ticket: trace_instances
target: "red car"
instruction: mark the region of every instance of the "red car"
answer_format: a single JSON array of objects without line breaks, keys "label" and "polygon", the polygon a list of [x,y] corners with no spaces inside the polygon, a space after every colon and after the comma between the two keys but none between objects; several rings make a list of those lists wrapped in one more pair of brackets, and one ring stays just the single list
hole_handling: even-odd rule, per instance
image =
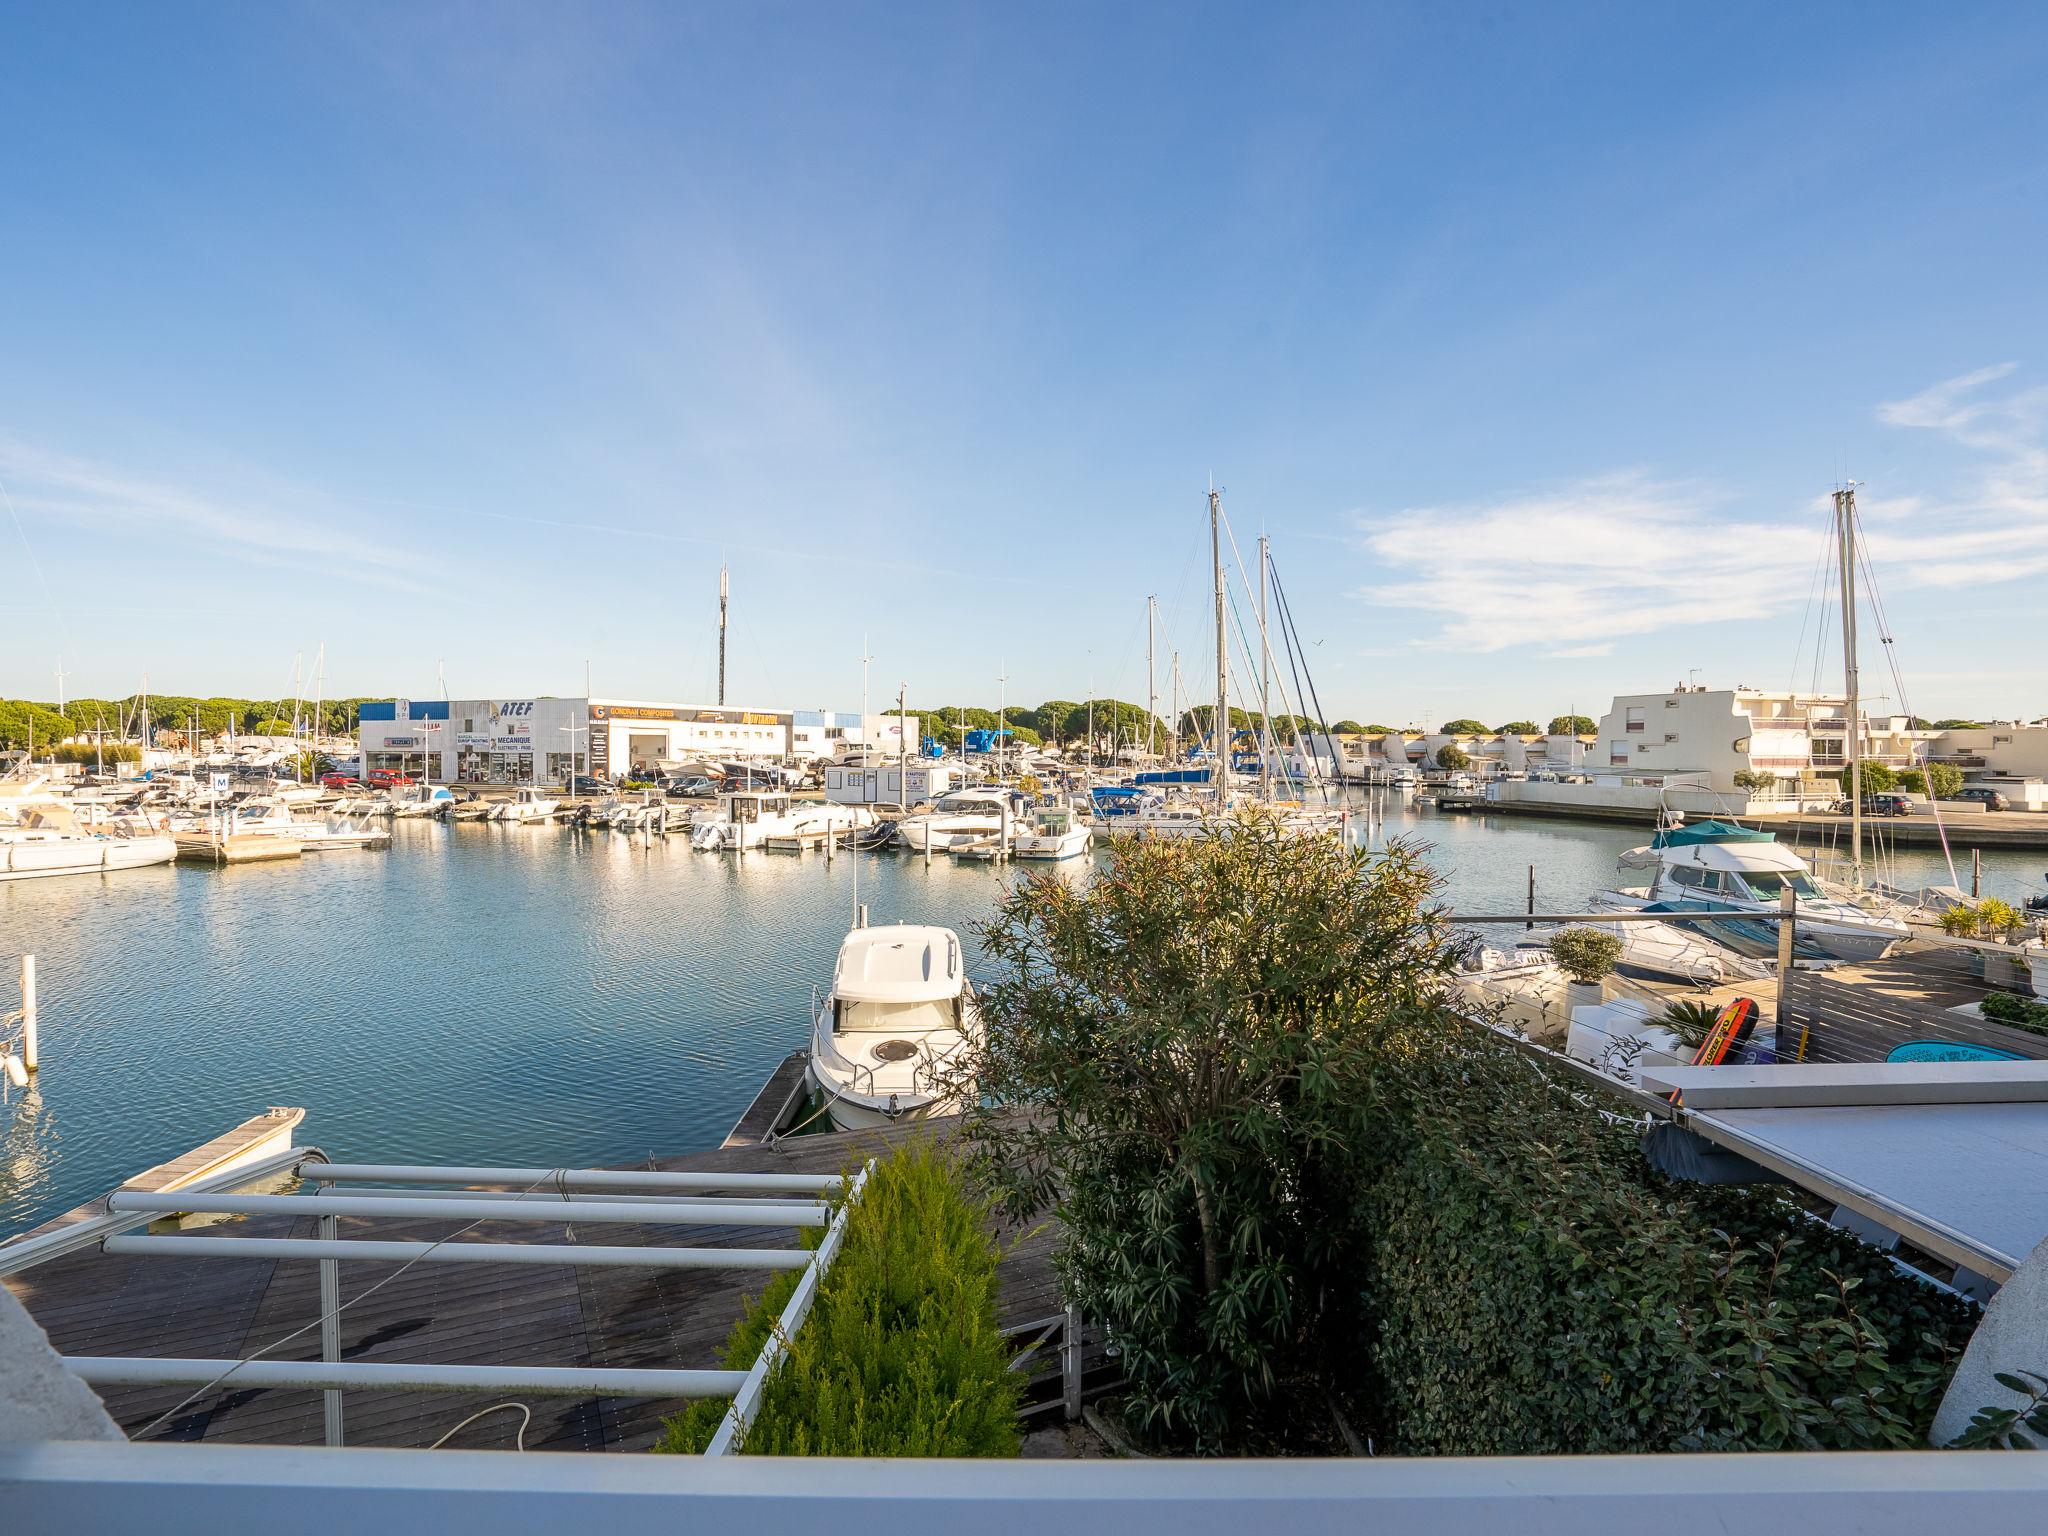
[{"label": "red car", "polygon": [[367,779],[371,784],[379,786],[411,786],[417,781],[400,771],[379,769],[370,771]]},{"label": "red car", "polygon": [[339,789],[359,787],[360,781],[345,773],[337,772],[331,772],[321,775],[319,782],[324,787]]}]

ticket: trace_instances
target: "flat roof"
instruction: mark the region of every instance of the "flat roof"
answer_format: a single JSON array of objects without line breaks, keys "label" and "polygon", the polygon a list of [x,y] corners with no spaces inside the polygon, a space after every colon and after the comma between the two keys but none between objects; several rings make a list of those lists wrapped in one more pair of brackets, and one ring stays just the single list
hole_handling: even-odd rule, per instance
[{"label": "flat roof", "polygon": [[1688,1096],[1679,1120],[1691,1130],[1901,1235],[1941,1258],[2003,1282],[2048,1234],[2048,1095],[2043,1092],[2044,1063],[2015,1062],[1804,1068],[1645,1068],[1641,1075],[1649,1089],[1681,1088]]}]

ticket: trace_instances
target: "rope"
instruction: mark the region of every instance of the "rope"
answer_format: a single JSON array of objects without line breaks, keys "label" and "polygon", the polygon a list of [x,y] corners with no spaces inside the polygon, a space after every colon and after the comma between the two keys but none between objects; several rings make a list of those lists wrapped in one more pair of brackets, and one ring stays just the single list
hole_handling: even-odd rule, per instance
[{"label": "rope", "polygon": [[524,1452],[524,1435],[531,1422],[532,1416],[531,1410],[522,1402],[506,1401],[484,1409],[472,1414],[458,1423],[426,1449],[438,1450],[463,1429],[492,1414],[509,1409],[519,1411],[523,1416],[515,1437],[515,1451]]},{"label": "rope", "polygon": [[[484,1217],[472,1221],[430,1244],[419,1254],[349,1300],[340,1304],[330,1313],[323,1311],[307,1323],[258,1350],[235,1361],[228,1369],[194,1390],[131,1437],[135,1442],[145,1439],[167,1421],[195,1401],[217,1388],[243,1366],[259,1359],[346,1311],[396,1280],[411,1268],[424,1261],[441,1246],[473,1230],[492,1218]],[[567,1170],[557,1168],[519,1194],[533,1194],[551,1179],[561,1181]]]}]

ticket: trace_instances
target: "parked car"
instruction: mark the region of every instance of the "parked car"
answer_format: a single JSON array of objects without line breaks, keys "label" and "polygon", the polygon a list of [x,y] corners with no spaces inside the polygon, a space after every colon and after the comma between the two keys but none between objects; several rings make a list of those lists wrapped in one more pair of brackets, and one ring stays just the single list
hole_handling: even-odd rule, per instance
[{"label": "parked car", "polygon": [[321,775],[319,781],[322,786],[337,789],[345,789],[361,787],[361,782],[349,774],[340,772],[330,772]]},{"label": "parked car", "polygon": [[593,795],[608,796],[615,792],[615,786],[607,780],[596,776],[579,774],[573,777],[569,787],[572,793],[578,795]]},{"label": "parked car", "polygon": [[666,786],[666,795],[670,798],[681,798],[704,799],[715,798],[719,790],[717,782],[702,775],[670,780]]},{"label": "parked car", "polygon": [[[1910,804],[1906,795],[1890,793],[1865,795],[1863,805],[1863,813],[1867,816],[1902,816],[1910,814]],[[1849,815],[1851,807],[1850,801],[1845,797],[1836,800],[1829,805],[1830,812],[1840,815]]]},{"label": "parked car", "polygon": [[373,787],[411,786],[417,782],[403,771],[385,769],[371,770],[366,781]]},{"label": "parked car", "polygon": [[1954,798],[1960,801],[1968,801],[1982,804],[1987,810],[2004,811],[2011,809],[2011,801],[1999,791],[1988,787],[1974,786],[1959,790]]}]

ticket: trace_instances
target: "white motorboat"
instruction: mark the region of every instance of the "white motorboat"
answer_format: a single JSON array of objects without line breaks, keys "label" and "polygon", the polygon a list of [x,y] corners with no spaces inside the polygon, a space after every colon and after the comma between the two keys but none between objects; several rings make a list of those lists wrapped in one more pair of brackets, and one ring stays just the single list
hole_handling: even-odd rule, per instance
[{"label": "white motorboat", "polygon": [[444,785],[417,784],[399,787],[393,791],[391,802],[391,814],[400,818],[412,818],[447,814],[457,803],[457,797],[451,789]]},{"label": "white motorboat", "polygon": [[701,851],[734,851],[759,847],[771,839],[790,838],[835,837],[873,824],[873,814],[866,806],[848,806],[819,801],[795,802],[787,792],[737,789],[720,795],[714,812],[700,812],[692,824],[691,847]]},{"label": "white motorboat", "polygon": [[[1792,889],[1798,904],[1797,937],[1832,959],[1854,961],[1877,960],[1910,935],[1905,923],[1826,896],[1799,855],[1777,842],[1772,834],[1713,820],[1660,829],[1650,845],[1622,853],[1621,867],[1654,870],[1650,885],[1603,892],[1595,901],[1614,909],[1778,913],[1783,890]],[[1751,953],[1759,936],[1744,929],[1768,925],[1716,923],[1716,942]]]},{"label": "white motorboat", "polygon": [[944,927],[896,924],[852,929],[840,945],[831,992],[814,1013],[810,1075],[814,1086],[825,1096],[831,1121],[842,1130],[877,1128],[952,1110],[965,1086],[954,1080],[955,1054],[979,1035],[981,1026],[972,984],[966,977],[959,935]]},{"label": "white motorboat", "polygon": [[913,852],[943,851],[956,842],[971,843],[990,835],[1001,836],[1006,824],[1013,829],[1023,824],[1030,811],[1030,798],[1019,791],[996,787],[969,787],[940,794],[928,812],[900,819],[895,830],[898,839]]},{"label": "white motorboat", "polygon": [[1062,860],[1086,854],[1091,844],[1093,833],[1087,822],[1078,818],[1067,807],[1040,808],[1033,811],[1030,829],[1012,837],[1012,857],[1035,860]]},{"label": "white motorboat", "polygon": [[168,863],[176,859],[176,843],[169,835],[159,834],[121,838],[40,830],[0,829],[0,881],[77,874],[93,874]]},{"label": "white motorboat", "polygon": [[533,786],[524,786],[517,790],[513,799],[499,804],[493,808],[489,818],[494,821],[520,823],[549,821],[559,811],[559,802]]}]

